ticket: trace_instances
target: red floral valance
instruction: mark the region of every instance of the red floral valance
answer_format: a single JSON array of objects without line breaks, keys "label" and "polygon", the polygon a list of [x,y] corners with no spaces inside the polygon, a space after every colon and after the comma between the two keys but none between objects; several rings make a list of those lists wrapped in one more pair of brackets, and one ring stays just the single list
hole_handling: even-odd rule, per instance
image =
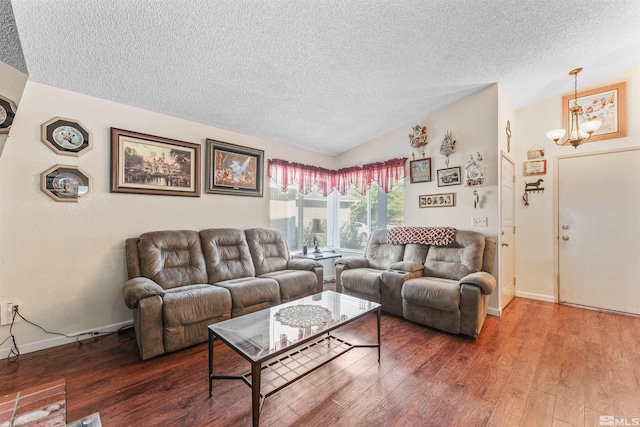
[{"label": "red floral valance", "polygon": [[325,196],[334,190],[338,190],[343,196],[351,186],[363,196],[371,186],[374,180],[385,192],[389,192],[398,181],[405,178],[405,165],[407,158],[397,158],[391,160],[334,170],[277,159],[269,159],[268,164],[268,174],[285,193],[290,184],[297,183],[299,192],[307,195],[315,185],[319,190]]}]

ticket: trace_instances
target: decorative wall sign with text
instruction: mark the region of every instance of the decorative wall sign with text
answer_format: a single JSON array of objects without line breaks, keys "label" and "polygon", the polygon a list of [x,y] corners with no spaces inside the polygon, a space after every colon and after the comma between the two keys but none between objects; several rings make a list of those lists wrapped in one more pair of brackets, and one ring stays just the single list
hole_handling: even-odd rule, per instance
[{"label": "decorative wall sign with text", "polygon": [[525,176],[538,175],[542,175],[546,174],[546,160],[542,159],[542,160],[525,161],[523,165],[523,172]]}]

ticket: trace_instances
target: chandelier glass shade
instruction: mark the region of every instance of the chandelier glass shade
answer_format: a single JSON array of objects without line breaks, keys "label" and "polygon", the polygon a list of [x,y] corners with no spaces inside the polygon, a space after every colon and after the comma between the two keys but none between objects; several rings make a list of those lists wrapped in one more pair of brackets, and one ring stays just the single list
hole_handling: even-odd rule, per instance
[{"label": "chandelier glass shade", "polygon": [[569,108],[570,116],[570,125],[569,134],[565,141],[559,142],[564,136],[568,132],[564,129],[558,129],[547,132],[547,137],[559,146],[570,145],[576,148],[584,142],[588,140],[591,136],[601,125],[602,121],[595,118],[590,118],[581,122],[583,111],[582,106],[578,105],[577,86],[577,74],[582,71],[582,68],[577,68],[569,72],[569,75],[573,75],[575,79],[574,92],[574,98],[573,105]]}]

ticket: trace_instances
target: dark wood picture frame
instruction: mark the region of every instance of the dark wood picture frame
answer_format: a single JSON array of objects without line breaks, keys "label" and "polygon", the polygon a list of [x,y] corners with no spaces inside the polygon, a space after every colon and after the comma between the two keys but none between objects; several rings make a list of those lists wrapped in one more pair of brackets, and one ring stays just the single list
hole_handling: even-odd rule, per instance
[{"label": "dark wood picture frame", "polygon": [[263,197],[264,152],[265,151],[211,139],[207,139],[206,193],[259,197]]},{"label": "dark wood picture frame", "polygon": [[201,146],[197,144],[125,130],[115,128],[111,128],[111,179],[112,183],[111,192],[162,195],[200,197],[200,182]]},{"label": "dark wood picture frame", "polygon": [[437,170],[437,181],[438,187],[458,185],[462,185],[462,177],[461,168],[460,166],[454,167],[442,169]]},{"label": "dark wood picture frame", "polygon": [[410,183],[431,182],[431,174],[432,176],[431,167],[431,158],[424,158],[426,159],[412,160],[410,162]]}]

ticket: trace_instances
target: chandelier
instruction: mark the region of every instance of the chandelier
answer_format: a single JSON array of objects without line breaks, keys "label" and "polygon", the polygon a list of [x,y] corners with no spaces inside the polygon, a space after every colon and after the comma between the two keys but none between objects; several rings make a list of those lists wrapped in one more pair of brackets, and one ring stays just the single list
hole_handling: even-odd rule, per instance
[{"label": "chandelier", "polygon": [[601,126],[602,122],[594,117],[580,123],[580,119],[583,113],[582,107],[578,104],[577,97],[577,74],[582,71],[582,68],[576,68],[568,73],[575,77],[574,96],[574,100],[573,104],[569,109],[571,121],[568,138],[560,143],[559,142],[566,134],[566,129],[558,129],[547,132],[547,137],[559,146],[563,146],[569,144],[576,148],[591,137],[594,132]]}]

